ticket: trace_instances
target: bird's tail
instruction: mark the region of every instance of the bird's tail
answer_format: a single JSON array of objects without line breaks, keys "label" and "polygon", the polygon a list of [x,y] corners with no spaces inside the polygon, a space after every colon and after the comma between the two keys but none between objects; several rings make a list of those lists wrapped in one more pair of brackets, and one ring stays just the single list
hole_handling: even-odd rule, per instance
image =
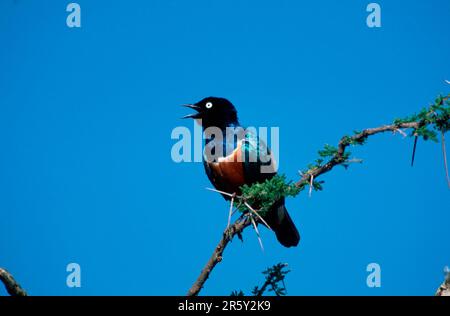
[{"label": "bird's tail", "polygon": [[294,247],[298,245],[300,241],[300,235],[295,225],[290,217],[286,208],[284,204],[284,199],[281,199],[274,204],[271,209],[269,213],[266,217],[266,221],[274,231],[278,240],[283,246],[288,247]]}]

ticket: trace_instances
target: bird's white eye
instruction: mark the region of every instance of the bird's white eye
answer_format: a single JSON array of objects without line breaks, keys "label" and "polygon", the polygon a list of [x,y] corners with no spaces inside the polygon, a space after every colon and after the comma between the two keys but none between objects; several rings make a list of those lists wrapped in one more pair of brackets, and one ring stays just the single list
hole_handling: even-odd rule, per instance
[{"label": "bird's white eye", "polygon": [[207,104],[205,105],[207,109],[208,109],[212,108],[213,104],[211,102],[207,102],[209,103],[205,103]]}]

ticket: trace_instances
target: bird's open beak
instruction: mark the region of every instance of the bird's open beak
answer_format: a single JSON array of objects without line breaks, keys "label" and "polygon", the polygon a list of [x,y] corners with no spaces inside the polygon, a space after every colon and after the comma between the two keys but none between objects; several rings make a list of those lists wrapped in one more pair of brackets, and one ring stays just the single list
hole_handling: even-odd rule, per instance
[{"label": "bird's open beak", "polygon": [[201,113],[199,112],[201,108],[198,106],[194,104],[185,104],[184,107],[187,107],[195,110],[199,113],[195,113],[187,115],[181,118],[186,119],[190,118],[194,119],[198,119],[201,118]]}]

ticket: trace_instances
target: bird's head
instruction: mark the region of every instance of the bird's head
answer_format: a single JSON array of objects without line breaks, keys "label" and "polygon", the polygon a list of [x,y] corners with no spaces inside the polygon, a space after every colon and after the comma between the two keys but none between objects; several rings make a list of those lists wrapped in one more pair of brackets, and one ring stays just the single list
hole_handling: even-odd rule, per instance
[{"label": "bird's head", "polygon": [[184,105],[197,111],[197,113],[190,114],[182,118],[189,118],[196,119],[202,125],[203,129],[210,127],[226,128],[226,127],[234,124],[238,124],[237,112],[235,108],[231,102],[224,98],[212,97],[207,97],[198,102],[194,104],[190,104]]}]

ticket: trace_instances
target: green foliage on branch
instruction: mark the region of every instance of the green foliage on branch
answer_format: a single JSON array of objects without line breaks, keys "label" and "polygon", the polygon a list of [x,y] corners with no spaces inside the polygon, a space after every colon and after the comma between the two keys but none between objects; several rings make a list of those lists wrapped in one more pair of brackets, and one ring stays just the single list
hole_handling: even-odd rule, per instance
[{"label": "green foliage on branch", "polygon": [[[262,296],[266,292],[271,292],[277,296],[284,296],[287,294],[284,280],[286,276],[291,270],[287,270],[287,264],[283,263],[279,263],[275,265],[262,272],[265,277],[265,280],[262,286],[255,286],[251,293],[254,296]],[[241,290],[237,291],[233,291],[230,296],[245,296],[244,292]]]},{"label": "green foliage on branch", "polygon": [[[241,187],[243,199],[263,216],[267,213],[274,202],[284,197],[290,196],[295,197],[300,192],[300,188],[295,185],[292,181],[287,181],[285,175],[275,175],[275,176],[261,183],[256,183],[250,186],[248,184]],[[243,202],[237,205],[240,211],[249,211]]]},{"label": "green foliage on branch", "polygon": [[322,158],[329,158],[337,154],[338,150],[337,148],[328,144],[326,144],[323,149],[318,151],[319,156]]},{"label": "green foliage on branch", "polygon": [[[344,136],[339,144],[339,148],[328,144],[322,149],[318,151],[318,158],[305,169],[301,171],[302,179],[297,184],[291,181],[287,181],[285,175],[277,175],[261,183],[257,183],[250,186],[246,185],[241,187],[242,195],[238,200],[237,207],[241,212],[248,212],[249,210],[245,203],[246,202],[262,216],[266,215],[273,203],[284,197],[295,197],[308,186],[310,190],[321,191],[323,188],[323,181],[317,181],[313,175],[321,175],[320,168],[328,167],[328,170],[336,165],[340,165],[348,169],[350,162],[361,162],[361,160],[350,160],[351,152],[345,149],[349,146],[356,146],[365,144],[369,135],[377,133],[372,131],[370,134],[367,129],[366,131],[355,131],[352,136]],[[393,131],[397,129],[406,128],[401,124],[410,123],[415,123],[410,125],[411,131],[410,136],[420,137],[426,140],[432,140],[437,142],[437,138],[438,132],[444,133],[450,130],[450,94],[444,97],[440,95],[433,104],[418,113],[402,119],[396,119],[393,124],[389,129]]]},{"label": "green foliage on branch", "polygon": [[437,135],[438,133],[444,133],[450,130],[450,94],[445,97],[441,95],[437,97],[434,103],[427,108],[422,109],[419,113],[410,116],[402,119],[396,119],[394,122],[395,125],[399,125],[403,123],[419,122],[419,127],[413,129],[410,136],[417,136],[423,138],[424,141],[430,140],[438,142]]}]

